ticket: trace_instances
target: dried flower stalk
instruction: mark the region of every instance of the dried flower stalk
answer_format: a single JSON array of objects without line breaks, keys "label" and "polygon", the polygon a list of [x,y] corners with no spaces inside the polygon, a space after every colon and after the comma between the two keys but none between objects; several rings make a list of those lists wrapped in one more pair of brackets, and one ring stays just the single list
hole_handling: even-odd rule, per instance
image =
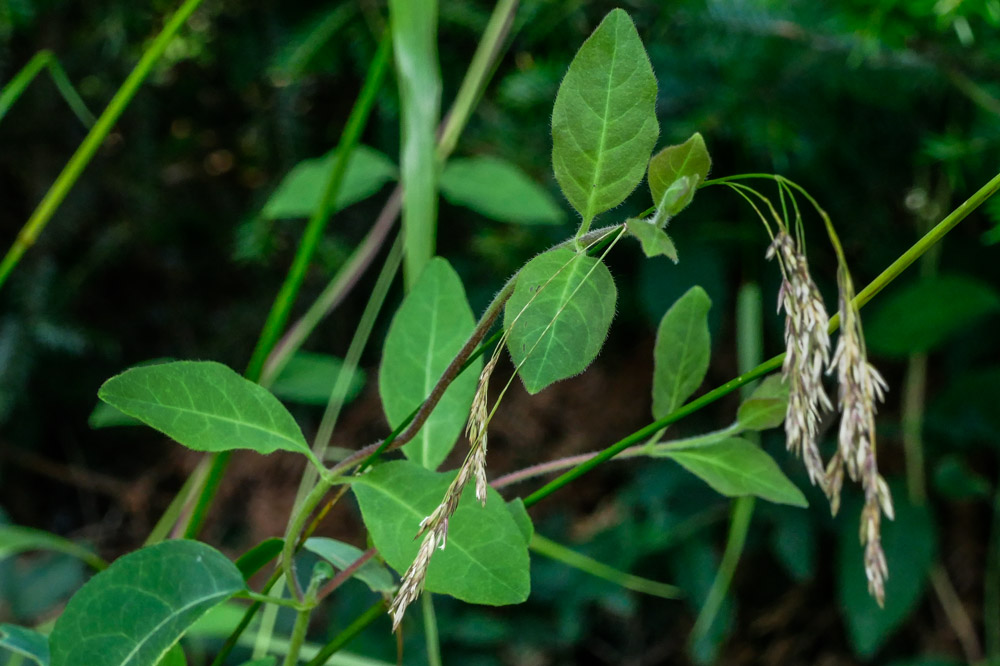
[{"label": "dried flower stalk", "polygon": [[442,501],[431,514],[421,521],[417,537],[425,535],[415,560],[404,574],[400,588],[389,609],[393,622],[393,632],[397,629],[403,618],[407,607],[418,598],[423,590],[429,564],[435,548],[443,550],[446,546],[449,520],[457,508],[466,485],[474,478],[477,498],[485,507],[488,487],[486,476],[487,427],[489,418],[487,395],[489,380],[500,356],[499,347],[481,372],[468,423],[465,432],[470,442],[470,449],[455,478],[449,486]]},{"label": "dried flower stalk", "polygon": [[881,606],[884,602],[884,585],[889,573],[881,543],[880,525],[882,513],[892,520],[894,516],[890,491],[877,466],[875,434],[876,402],[883,402],[887,385],[878,371],[868,362],[859,315],[853,301],[854,293],[852,280],[843,265],[838,273],[840,299],[841,332],[831,363],[830,371],[836,368],[839,385],[839,405],[842,415],[838,440],[838,449],[827,470],[827,492],[834,514],[839,507],[840,494],[845,468],[850,480],[860,482],[864,492],[865,502],[861,515],[860,540],[865,547],[864,560],[869,592]]},{"label": "dried flower stalk", "polygon": [[785,422],[787,448],[803,458],[811,482],[825,488],[827,477],[817,443],[819,424],[824,411],[831,411],[833,407],[822,383],[823,370],[829,364],[830,344],[828,332],[829,320],[818,290],[809,272],[807,261],[798,244],[785,229],[781,229],[768,249],[766,256],[769,260],[777,255],[782,268],[783,278],[778,297],[778,311],[784,310],[786,314],[785,340],[786,353],[782,368],[784,380],[789,388],[789,399]]}]

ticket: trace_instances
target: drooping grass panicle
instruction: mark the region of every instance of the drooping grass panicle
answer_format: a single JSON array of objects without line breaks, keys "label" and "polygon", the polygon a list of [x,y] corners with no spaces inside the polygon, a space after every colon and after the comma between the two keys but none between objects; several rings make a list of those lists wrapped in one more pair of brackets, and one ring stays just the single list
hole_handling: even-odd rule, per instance
[{"label": "drooping grass panicle", "polygon": [[892,520],[893,510],[890,491],[877,466],[875,425],[876,403],[884,401],[887,384],[877,370],[868,362],[859,313],[853,302],[854,290],[850,275],[843,263],[838,273],[841,329],[835,352],[830,362],[830,372],[836,371],[839,384],[838,401],[842,416],[838,438],[838,449],[828,469],[827,493],[834,513],[839,506],[839,497],[845,470],[849,478],[862,486],[865,504],[861,514],[860,539],[865,548],[864,561],[869,591],[880,605],[884,604],[884,585],[889,573],[881,543],[881,517],[883,513]]},{"label": "drooping grass panicle", "polygon": [[829,320],[818,290],[809,271],[808,263],[797,242],[783,227],[775,236],[766,254],[768,259],[777,257],[782,268],[783,277],[778,297],[778,311],[785,310],[785,331],[786,353],[783,365],[783,378],[789,389],[789,399],[785,422],[787,446],[790,451],[802,457],[811,482],[824,488],[827,478],[817,442],[820,421],[824,412],[832,410],[833,406],[822,384],[823,371],[830,359]]}]

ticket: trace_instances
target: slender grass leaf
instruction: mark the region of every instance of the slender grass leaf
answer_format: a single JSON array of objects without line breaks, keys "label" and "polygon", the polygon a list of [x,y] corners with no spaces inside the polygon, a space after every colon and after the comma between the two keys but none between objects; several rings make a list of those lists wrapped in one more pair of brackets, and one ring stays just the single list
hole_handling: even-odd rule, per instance
[{"label": "slender grass leaf", "polygon": [[[336,159],[337,148],[319,158],[307,159],[297,164],[282,181],[263,207],[261,215],[266,219],[308,218],[320,204],[330,171]],[[334,205],[333,213],[374,195],[387,183],[398,178],[396,165],[385,155],[367,146],[359,145],[352,152]]]},{"label": "slender grass leaf", "polygon": [[49,641],[48,637],[36,631],[11,624],[3,623],[0,627],[0,652],[5,650],[28,659],[41,666],[49,666],[50,660]]},{"label": "slender grass leaf", "polygon": [[[379,375],[379,389],[385,413],[391,427],[396,427],[423,403],[452,360],[468,339],[475,327],[475,319],[459,277],[444,258],[433,258],[394,316],[386,338]],[[403,451],[409,458],[430,469],[436,469],[450,452],[461,432],[468,416],[482,363],[479,359],[454,380],[414,439],[403,447]]]},{"label": "slender grass leaf", "polygon": [[[683,597],[693,612],[697,614],[707,601],[719,567],[719,557],[714,547],[703,537],[694,536],[681,541],[670,562],[673,576],[684,592]],[[692,661],[698,664],[720,664],[719,653],[734,624],[734,604],[731,596],[727,595],[723,600],[718,612],[705,632],[690,643],[688,647]]]},{"label": "slender grass leaf", "polygon": [[868,319],[865,326],[866,342],[871,352],[885,356],[902,358],[914,353],[928,352],[938,347],[956,333],[970,326],[981,317],[1000,310],[1000,295],[994,287],[981,281],[962,275],[942,275],[921,280],[889,295]]},{"label": "slender grass leaf", "polygon": [[487,217],[498,221],[522,224],[558,224],[565,221],[565,214],[548,192],[533,181],[514,164],[495,157],[481,156],[472,158],[449,160],[441,176],[440,185],[442,194],[450,203],[467,207]]},{"label": "slender grass leaf", "polygon": [[705,180],[711,167],[711,160],[701,134],[696,132],[682,144],[666,147],[650,159],[648,170],[648,182],[653,199],[658,209],[657,216],[665,222],[686,207],[694,197],[698,185]]},{"label": "slender grass leaf", "polygon": [[773,374],[765,378],[762,382],[740,406],[737,413],[737,420],[741,427],[747,430],[761,431],[779,426],[783,423],[787,409],[789,391],[780,374]]},{"label": "slender grass leaf", "polygon": [[308,70],[318,54],[333,38],[336,34],[358,11],[358,7],[351,3],[326,8],[305,20],[279,50],[271,57],[268,68],[272,78],[284,83],[295,80]]},{"label": "slender grass leaf", "polygon": [[0,559],[26,551],[43,550],[60,552],[78,558],[97,570],[101,570],[107,567],[107,563],[91,550],[74,542],[54,534],[34,528],[11,525],[0,525]]},{"label": "slender grass leaf", "polygon": [[891,487],[894,501],[895,519],[881,522],[882,544],[889,570],[889,576],[885,584],[885,607],[881,609],[868,593],[863,560],[863,550],[858,537],[858,518],[862,504],[857,496],[851,496],[839,513],[839,542],[837,566],[839,595],[849,637],[856,653],[864,659],[871,658],[916,609],[926,589],[937,548],[937,541],[932,517],[926,507],[915,506],[907,501],[906,491],[902,484],[892,483]]},{"label": "slender grass leaf", "polygon": [[655,457],[669,457],[700,478],[722,495],[729,497],[756,496],[772,502],[802,507],[808,506],[808,502],[800,490],[787,478],[773,459],[757,445],[740,438],[729,438],[724,440],[690,447],[667,447],[657,452]]},{"label": "slender grass leaf", "polygon": [[389,9],[394,55],[401,107],[402,148],[400,161],[405,194],[402,206],[402,224],[405,235],[404,274],[407,287],[411,288],[435,253],[437,202],[437,174],[436,129],[439,117],[441,89],[440,70],[437,53],[437,26],[438,0],[389,0]]},{"label": "slender grass leaf", "polygon": [[245,588],[242,576],[234,564],[210,546],[196,541],[177,540],[164,542],[125,555],[85,584],[70,600],[54,627],[50,638],[51,666],[154,666],[193,623],[210,609]]},{"label": "slender grass leaf", "polygon": [[659,131],[655,113],[656,79],[642,43],[631,19],[625,11],[616,8],[610,12],[577,52],[559,88],[554,105],[552,120],[554,173],[564,194],[588,225],[595,216],[621,203],[640,183]]},{"label": "slender grass leaf", "polygon": [[280,538],[274,537],[265,540],[253,547],[238,558],[235,564],[246,581],[278,556],[281,552],[285,541]]},{"label": "slender grass leaf", "polygon": [[541,254],[530,261],[520,270],[514,290],[505,308],[504,326],[508,333],[507,345],[527,391],[534,394],[555,382],[580,373],[594,360],[604,343],[614,314],[617,294],[612,277],[606,266],[599,260],[566,248],[560,248]]},{"label": "slender grass leaf", "polygon": [[647,258],[663,255],[669,258],[676,264],[678,260],[677,251],[672,240],[664,231],[651,221],[634,218],[629,218],[626,223],[626,228],[631,235],[640,241],[643,252]]},{"label": "slender grass leaf", "polygon": [[[300,351],[293,355],[270,387],[271,392],[279,398],[293,403],[326,406],[343,367],[343,361],[336,357],[324,354]],[[345,397],[345,402],[352,400],[358,395],[364,386],[365,373],[356,369],[351,376],[350,384]]]},{"label": "slender grass leaf", "polygon": [[[434,553],[427,571],[426,590],[450,595],[467,602],[491,605],[503,605],[524,602],[530,591],[528,550],[521,531],[504,500],[490,487],[486,507],[480,505],[470,484],[466,489],[456,511],[450,520],[446,547]],[[436,473],[407,461],[397,461],[380,465],[368,473],[354,479],[352,488],[358,500],[364,520],[376,547],[389,565],[399,572],[405,571],[413,561],[421,544],[421,539],[415,539],[421,520],[432,513],[443,497],[456,473]]]},{"label": "slender grass leaf", "polygon": [[[339,570],[344,570],[360,558],[363,554],[362,550],[352,545],[332,539],[323,537],[312,537],[305,542],[304,548],[321,557]],[[395,582],[389,571],[381,564],[374,560],[368,560],[352,575],[364,583],[375,592],[393,592],[396,588]]]},{"label": "slender grass leaf", "polygon": [[226,366],[213,362],[179,361],[152,366],[133,368],[106,381],[97,394],[101,399],[123,412],[162,432],[188,448],[201,451],[221,451],[237,449],[250,449],[264,454],[279,450],[308,453],[309,448],[294,419],[274,396],[262,387],[242,377]]},{"label": "slender grass leaf", "polygon": [[681,406],[701,384],[708,369],[711,351],[707,317],[712,304],[706,292],[699,286],[694,286],[678,299],[662,318],[658,328],[654,350],[654,370],[652,394],[652,413],[655,419],[660,419]]}]

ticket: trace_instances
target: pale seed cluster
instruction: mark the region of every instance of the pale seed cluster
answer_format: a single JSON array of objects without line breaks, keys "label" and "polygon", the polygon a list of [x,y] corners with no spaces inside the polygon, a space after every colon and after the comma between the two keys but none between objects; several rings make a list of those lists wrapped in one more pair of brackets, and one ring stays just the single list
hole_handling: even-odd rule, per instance
[{"label": "pale seed cluster", "polygon": [[401,622],[408,606],[418,598],[423,589],[429,564],[435,548],[444,549],[446,545],[449,520],[457,508],[465,487],[474,478],[476,498],[485,506],[487,497],[486,462],[488,411],[487,395],[489,379],[500,356],[497,352],[488,362],[481,373],[465,433],[470,440],[470,449],[456,477],[449,486],[442,501],[432,513],[421,521],[417,537],[425,535],[416,558],[404,574],[400,588],[389,609],[395,631]]},{"label": "pale seed cluster", "polygon": [[[767,251],[767,258],[778,257],[782,267],[783,279],[778,298],[778,309],[786,312],[786,353],[782,374],[789,387],[789,400],[785,423],[788,449],[802,456],[811,482],[825,491],[834,514],[838,511],[845,468],[851,480],[861,484],[866,499],[861,516],[860,539],[865,548],[864,559],[869,592],[881,606],[884,602],[884,586],[888,571],[880,536],[881,514],[893,518],[891,495],[885,481],[878,472],[875,450],[875,403],[883,400],[887,385],[876,369],[868,362],[857,308],[853,303],[854,292],[849,273],[843,265],[838,274],[841,333],[831,359],[828,332],[829,320],[804,256],[798,244],[786,230],[781,229]],[[817,444],[819,424],[824,413],[834,409],[821,381],[824,369],[829,373],[836,371],[841,419],[837,450],[828,464],[824,466]]]}]

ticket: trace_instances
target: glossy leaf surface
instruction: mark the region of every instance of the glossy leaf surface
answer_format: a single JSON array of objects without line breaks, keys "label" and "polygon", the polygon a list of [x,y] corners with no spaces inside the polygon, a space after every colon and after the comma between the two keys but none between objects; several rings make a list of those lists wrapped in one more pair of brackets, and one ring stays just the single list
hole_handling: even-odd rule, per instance
[{"label": "glossy leaf surface", "polygon": [[126,555],[116,561],[106,570],[96,575],[71,598],[55,625],[50,638],[51,666],[154,666],[183,634],[189,626],[211,608],[244,589],[244,580],[235,565],[219,552],[201,542],[176,540],[163,542]]},{"label": "glossy leaf surface", "polygon": [[23,657],[40,666],[49,666],[50,660],[49,642],[48,637],[36,631],[15,625],[5,623],[0,625],[0,654],[6,651]]}]

